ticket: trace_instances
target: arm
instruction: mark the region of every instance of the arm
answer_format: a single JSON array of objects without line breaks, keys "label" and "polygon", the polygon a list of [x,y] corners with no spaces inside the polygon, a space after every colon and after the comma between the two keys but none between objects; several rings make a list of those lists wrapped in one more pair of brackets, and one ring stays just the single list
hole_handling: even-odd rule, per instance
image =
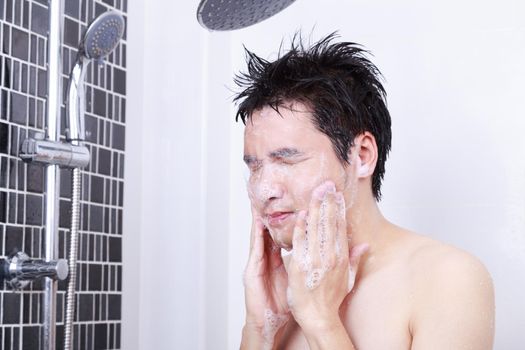
[{"label": "arm", "polygon": [[343,324],[339,318],[327,327],[323,327],[316,329],[306,331],[303,329],[306,338],[311,350],[334,349],[354,350],[355,349]]},{"label": "arm", "polygon": [[455,251],[448,251],[440,254],[436,257],[440,263],[429,269],[429,274],[433,279],[419,282],[423,286],[422,291],[418,296],[413,323],[413,339],[412,350],[429,349],[473,349],[477,350],[492,349],[494,334],[494,293],[491,278],[484,266],[477,260],[466,253]]},{"label": "arm", "polygon": [[261,336],[262,332],[247,325],[244,325],[242,332],[242,337],[241,341],[240,350],[259,349],[264,342],[264,340]]},{"label": "arm", "polygon": [[262,349],[266,350],[273,349],[277,343],[280,331],[289,319],[289,309],[286,299],[287,277],[280,251],[260,220],[252,208],[253,219],[251,232],[250,253],[243,280],[244,284],[246,312],[246,319],[242,334],[241,349],[254,350]]},{"label": "arm", "polygon": [[270,350],[277,349],[277,346],[280,342],[281,337],[283,328],[281,328],[273,335],[268,336],[268,334],[265,336],[264,330],[249,324],[245,324],[242,331],[242,337],[241,341],[240,350]]}]

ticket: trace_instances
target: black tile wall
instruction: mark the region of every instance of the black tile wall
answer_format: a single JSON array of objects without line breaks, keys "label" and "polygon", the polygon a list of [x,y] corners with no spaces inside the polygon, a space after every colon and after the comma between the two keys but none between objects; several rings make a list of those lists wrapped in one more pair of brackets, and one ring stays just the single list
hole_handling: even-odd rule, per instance
[{"label": "black tile wall", "polygon": [[[38,4],[34,3],[32,7],[31,29],[32,31],[41,35],[45,37],[49,27],[49,22],[47,8],[43,6],[39,6]],[[73,2],[77,2],[75,1],[66,1],[66,3]]]},{"label": "black tile wall", "polygon": [[[86,144],[91,153],[91,163],[83,172],[82,181],[84,186],[82,191],[75,322],[74,327],[74,349],[120,349],[122,278],[122,230],[125,147],[126,77],[126,40],[124,39],[103,65],[91,63],[86,74]],[[45,109],[47,90],[47,62],[48,0],[0,0],[0,259],[22,250],[35,259],[44,258],[45,170],[39,165],[23,163],[18,156],[19,145],[27,137],[46,130]],[[42,328],[41,304],[43,285],[42,281],[35,281],[21,292],[14,293],[5,285],[0,285],[0,350],[36,350],[40,348]],[[63,74],[64,96],[69,73],[75,62],[78,42],[90,21],[97,15],[113,8],[126,16],[128,0],[64,0]],[[71,195],[71,169],[61,169],[59,211],[58,258],[69,258]],[[58,282],[57,308],[57,350],[63,349],[63,339],[66,281]],[[62,137],[65,137],[65,107],[62,111]]]}]

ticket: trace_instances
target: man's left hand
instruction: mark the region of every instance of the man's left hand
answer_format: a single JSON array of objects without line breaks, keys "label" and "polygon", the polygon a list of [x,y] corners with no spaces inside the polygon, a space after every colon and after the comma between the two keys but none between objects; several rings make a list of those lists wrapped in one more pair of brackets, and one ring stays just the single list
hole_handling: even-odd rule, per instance
[{"label": "man's left hand", "polygon": [[313,192],[308,211],[300,211],[294,230],[293,243],[293,252],[288,269],[289,286],[288,291],[288,300],[290,308],[295,319],[307,337],[309,333],[328,333],[335,327],[340,327],[339,307],[354,285],[359,260],[368,248],[368,244],[363,244],[353,247],[350,252],[347,231],[345,202],[342,192],[337,192],[333,182],[327,181],[316,188]]}]

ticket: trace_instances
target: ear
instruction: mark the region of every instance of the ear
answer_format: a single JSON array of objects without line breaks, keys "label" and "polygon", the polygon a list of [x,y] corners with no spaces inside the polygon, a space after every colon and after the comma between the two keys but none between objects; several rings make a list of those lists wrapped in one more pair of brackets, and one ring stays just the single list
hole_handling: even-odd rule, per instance
[{"label": "ear", "polygon": [[370,177],[374,172],[377,161],[378,155],[378,150],[375,138],[370,132],[367,131],[355,137],[354,141],[354,145],[351,150],[356,153],[355,158],[349,158],[352,159],[356,159],[357,163],[358,177],[363,178]]}]

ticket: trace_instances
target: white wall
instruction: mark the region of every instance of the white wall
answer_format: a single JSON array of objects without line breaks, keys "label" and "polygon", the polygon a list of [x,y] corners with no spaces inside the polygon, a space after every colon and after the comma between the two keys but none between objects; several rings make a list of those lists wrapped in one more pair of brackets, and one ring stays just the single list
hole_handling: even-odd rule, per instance
[{"label": "white wall", "polygon": [[314,41],[337,29],[344,40],[359,42],[375,54],[373,60],[386,77],[389,106],[393,121],[393,148],[387,167],[381,206],[387,217],[401,225],[455,245],[476,255],[487,265],[494,279],[497,299],[496,349],[519,349],[525,341],[525,302],[521,296],[525,283],[525,120],[525,89],[520,85],[525,79],[525,28],[522,23],[525,4],[520,0],[484,1],[417,1],[357,0],[352,2],[299,0],[280,14],[253,27],[230,33],[209,33],[199,27],[194,16],[198,1],[174,3],[155,1],[130,1],[128,106],[124,267],[124,313],[123,344],[125,349],[237,349],[244,309],[241,275],[248,254],[249,212],[244,183],[242,159],[242,127],[234,122],[230,91],[233,73],[245,68],[242,44],[264,57],[274,57],[280,41],[300,29]]},{"label": "white wall", "polygon": [[175,3],[156,1],[130,1],[129,30],[136,35],[129,43],[128,113],[127,140],[126,146],[131,160],[126,160],[126,201],[124,251],[124,272],[123,325],[122,340],[124,349],[204,349],[206,338],[204,334],[206,328],[205,307],[206,263],[207,223],[213,221],[204,219],[207,209],[206,145],[211,142],[206,133],[206,114],[205,98],[207,51],[206,35],[195,21],[195,5],[188,2]]}]

